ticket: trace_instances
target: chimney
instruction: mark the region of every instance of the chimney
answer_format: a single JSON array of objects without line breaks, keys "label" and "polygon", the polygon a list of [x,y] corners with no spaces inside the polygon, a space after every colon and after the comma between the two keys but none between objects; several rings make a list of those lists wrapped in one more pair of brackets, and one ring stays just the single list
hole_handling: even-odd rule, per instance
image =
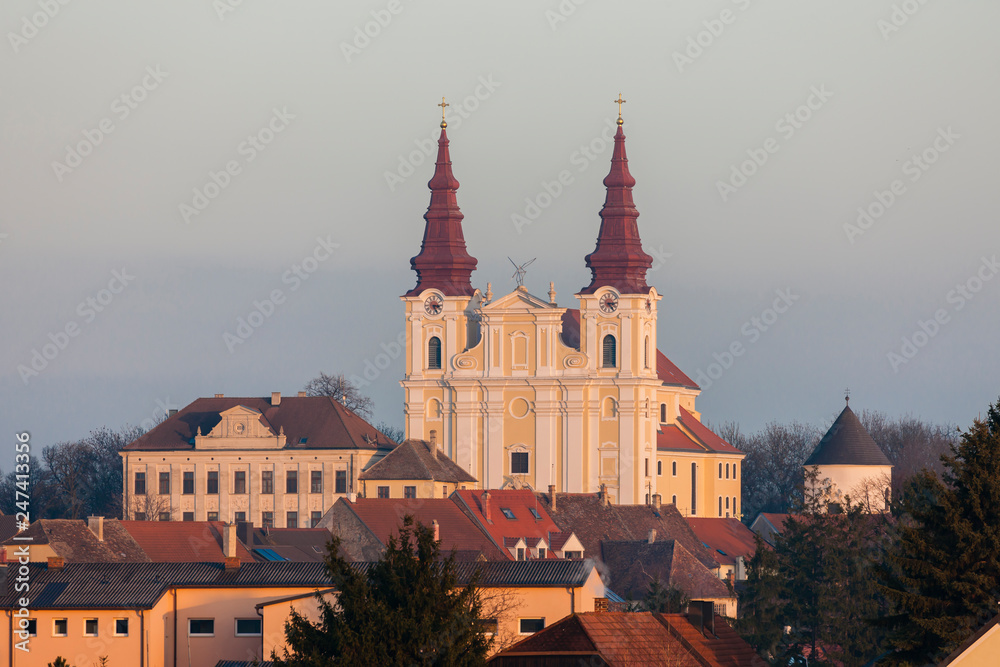
[{"label": "chimney", "polygon": [[553,512],[557,510],[556,503],[556,496],[555,485],[548,485],[548,490],[550,502],[550,508]]},{"label": "chimney", "polygon": [[299,391],[297,394],[298,397],[306,397],[307,395],[308,394],[304,391]]},{"label": "chimney", "polygon": [[658,513],[661,508],[661,494],[653,494],[652,498],[653,500],[653,507]]},{"label": "chimney", "polygon": [[655,541],[657,532],[656,529],[650,529],[647,540],[648,545],[649,544],[653,544]]},{"label": "chimney", "polygon": [[177,414],[178,410],[174,408],[170,408],[167,413],[167,417],[171,417]]},{"label": "chimney", "polygon": [[254,526],[253,522],[241,521],[236,522],[236,530],[237,538],[245,544],[252,547],[253,535],[253,530]]},{"label": "chimney", "polygon": [[235,572],[239,570],[241,565],[241,560],[237,557],[226,557],[224,561],[224,568],[225,572]]},{"label": "chimney", "polygon": [[100,542],[103,542],[103,532],[104,516],[88,516],[88,527],[97,537]]},{"label": "chimney", "polygon": [[490,502],[490,496],[489,491],[485,491],[482,495],[482,504],[483,514],[485,519],[489,524],[491,521]]},{"label": "chimney", "polygon": [[434,458],[437,460],[438,454],[437,431],[432,429],[430,432],[430,446],[431,452]]},{"label": "chimney", "polygon": [[432,520],[433,537],[435,542],[440,541],[440,528],[439,523],[436,519]]},{"label": "chimney", "polygon": [[224,396],[224,394],[220,393],[216,393],[215,395],[214,393],[214,398],[223,398]]},{"label": "chimney", "polygon": [[608,599],[603,597],[595,597],[594,600],[594,612],[608,612]]},{"label": "chimney", "polygon": [[237,546],[237,526],[233,523],[226,523],[223,528],[224,555],[227,559],[236,558]]},{"label": "chimney", "polygon": [[56,556],[48,556],[47,561],[48,569],[52,571],[60,571],[64,570],[65,562],[64,558]]},{"label": "chimney", "polygon": [[272,392],[271,397],[271,405],[276,406],[280,405],[281,399],[281,392]]},{"label": "chimney", "polygon": [[600,486],[600,490],[599,495],[601,500],[601,504],[605,507],[609,507],[609,499],[606,485],[602,483]]},{"label": "chimney", "polygon": [[714,605],[713,601],[691,600],[688,606],[688,619],[702,635],[713,637],[715,636],[715,622]]}]

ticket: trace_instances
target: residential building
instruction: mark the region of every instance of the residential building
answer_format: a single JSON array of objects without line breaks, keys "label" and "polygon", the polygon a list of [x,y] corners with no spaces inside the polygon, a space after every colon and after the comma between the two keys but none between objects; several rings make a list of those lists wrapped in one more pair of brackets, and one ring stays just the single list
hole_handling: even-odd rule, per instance
[{"label": "residential building", "polygon": [[774,547],[776,542],[776,537],[783,532],[785,522],[790,515],[786,513],[760,513],[750,526],[750,530],[761,538],[769,546]]},{"label": "residential building", "polygon": [[123,449],[124,503],[126,518],[193,521],[247,521],[266,527],[309,527],[318,512],[321,517],[337,499],[359,491],[359,474],[391,450],[396,444],[339,402],[328,397],[283,396],[275,391],[269,399],[227,397],[199,398]]},{"label": "residential building", "polygon": [[687,522],[699,540],[712,552],[712,556],[720,563],[720,578],[732,581],[741,581],[746,579],[746,563],[755,555],[756,545],[754,533],[741,522],[733,518],[706,518],[686,517]]},{"label": "residential building", "polygon": [[518,288],[495,299],[489,282],[485,291],[472,287],[471,275],[478,263],[466,248],[446,128],[442,125],[421,251],[410,260],[418,282],[403,295],[406,341],[404,388],[405,430],[408,438],[428,439],[436,431],[446,454],[487,489],[526,488],[540,490],[552,485],[560,492],[592,493],[602,488],[612,503],[650,504],[654,495],[670,498],[687,514],[713,517],[719,497],[730,516],[738,516],[741,506],[738,468],[744,455],[704,428],[694,404],[700,387],[656,349],[660,293],[646,282],[652,258],[643,251],[632,194],[635,181],[628,168],[622,122],[619,118],[595,251],[583,258],[592,275],[589,283],[576,293],[574,307],[558,306],[553,284],[546,299],[532,295],[522,286],[523,266],[517,269]]},{"label": "residential building", "polygon": [[455,490],[478,487],[477,479],[461,468],[445,455],[436,439],[436,432],[432,430],[430,441],[418,440],[406,440],[359,475],[361,496],[371,498],[448,498]]},{"label": "residential building", "polygon": [[236,524],[236,530],[239,540],[252,552],[255,560],[263,561],[322,562],[327,554],[327,548],[332,536],[329,530],[322,528],[255,528],[251,523]]}]

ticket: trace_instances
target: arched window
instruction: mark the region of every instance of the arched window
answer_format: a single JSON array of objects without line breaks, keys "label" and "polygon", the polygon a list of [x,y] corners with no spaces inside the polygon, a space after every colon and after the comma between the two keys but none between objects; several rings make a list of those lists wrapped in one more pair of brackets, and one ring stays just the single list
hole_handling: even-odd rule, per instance
[{"label": "arched window", "polygon": [[720,496],[718,499],[718,514],[721,518],[723,515],[723,498]]},{"label": "arched window", "polygon": [[691,467],[691,512],[693,516],[697,513],[697,464],[692,462]]},{"label": "arched window", "polygon": [[603,367],[608,368],[613,368],[617,366],[616,347],[616,341],[614,336],[608,333],[603,340]]},{"label": "arched window", "polygon": [[672,465],[672,476],[677,476],[677,462],[673,460]]},{"label": "arched window", "polygon": [[662,403],[660,407],[660,423],[666,423],[667,419],[667,407],[665,403]]},{"label": "arched window", "polygon": [[430,338],[428,345],[428,369],[441,369],[441,341],[436,335]]},{"label": "arched window", "polygon": [[657,461],[657,475],[660,476],[662,475],[662,461]]},{"label": "arched window", "polygon": [[730,501],[729,497],[726,497],[725,500],[725,506],[727,510],[729,509],[730,505]]},{"label": "arched window", "polygon": [[650,368],[649,357],[649,336],[646,335],[644,343],[644,366],[647,370]]},{"label": "arched window", "polygon": [[677,497],[678,496],[674,495],[672,497],[672,504],[676,506],[677,501]]},{"label": "arched window", "polygon": [[726,462],[725,469],[725,478],[728,479],[730,478],[730,464]]},{"label": "arched window", "polygon": [[736,479],[737,477],[737,465],[739,464],[734,463],[733,466],[733,479]]},{"label": "arched window", "polygon": [[737,517],[737,498],[733,496],[732,501],[732,505],[733,515]]},{"label": "arched window", "polygon": [[719,462],[718,467],[718,478],[721,479],[723,478],[723,464]]}]

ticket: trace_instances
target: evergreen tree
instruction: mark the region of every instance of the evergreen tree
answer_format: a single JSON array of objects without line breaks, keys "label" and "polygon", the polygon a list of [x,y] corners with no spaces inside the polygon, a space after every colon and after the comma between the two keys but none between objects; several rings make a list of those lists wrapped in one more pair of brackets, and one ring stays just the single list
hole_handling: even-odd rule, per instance
[{"label": "evergreen tree", "polygon": [[913,478],[904,490],[898,506],[899,517],[896,539],[880,572],[883,590],[893,604],[893,614],[883,617],[882,622],[891,629],[890,641],[894,651],[884,659],[889,664],[911,665],[936,661],[955,648],[989,618],[997,613],[997,602],[1000,598],[1000,404],[990,405],[986,420],[976,420],[971,428],[942,460],[945,472],[941,478],[926,470]]},{"label": "evergreen tree", "polygon": [[683,613],[687,607],[690,600],[683,590],[671,584],[663,586],[657,577],[650,584],[646,594],[641,604],[641,608],[646,611],[664,613]]},{"label": "evergreen tree", "polygon": [[739,603],[739,616],[735,626],[743,638],[759,653],[770,661],[774,660],[779,653],[779,646],[782,640],[784,620],[781,613],[785,596],[784,581],[778,571],[778,563],[776,553],[757,535],[755,539],[755,552],[752,558],[746,563],[747,577],[740,590]]},{"label": "evergreen tree", "polygon": [[484,664],[490,644],[480,623],[480,599],[475,580],[459,588],[455,571],[454,555],[444,559],[430,529],[414,523],[412,517],[406,516],[397,538],[391,537],[381,560],[363,571],[345,560],[339,549],[339,539],[334,536],[325,559],[326,569],[337,592],[337,600],[332,604],[319,595],[320,619],[316,625],[294,611],[286,625],[287,647],[282,658],[272,655],[275,665],[284,667],[355,666],[403,664],[461,666]]}]

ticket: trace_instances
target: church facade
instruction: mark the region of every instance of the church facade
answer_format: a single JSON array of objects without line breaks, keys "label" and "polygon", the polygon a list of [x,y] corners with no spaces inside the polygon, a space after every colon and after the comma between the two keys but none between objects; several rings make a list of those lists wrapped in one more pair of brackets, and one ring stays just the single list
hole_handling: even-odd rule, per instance
[{"label": "church facade", "polygon": [[662,295],[645,281],[653,259],[642,250],[632,192],[635,181],[628,169],[622,121],[619,116],[610,172],[603,182],[607,189],[595,251],[584,259],[591,273],[590,283],[577,292],[571,308],[557,304],[552,284],[546,299],[530,294],[523,286],[495,299],[489,284],[485,292],[472,287],[471,276],[478,262],[466,249],[445,122],[442,126],[421,251],[410,261],[418,283],[402,296],[406,321],[406,361],[403,381],[406,438],[437,439],[446,454],[487,489],[521,488],[573,493],[605,492],[610,502],[630,504],[652,503],[656,495],[688,515],[739,517],[741,453],[702,425],[695,404],[700,388],[657,350],[657,321]]}]

